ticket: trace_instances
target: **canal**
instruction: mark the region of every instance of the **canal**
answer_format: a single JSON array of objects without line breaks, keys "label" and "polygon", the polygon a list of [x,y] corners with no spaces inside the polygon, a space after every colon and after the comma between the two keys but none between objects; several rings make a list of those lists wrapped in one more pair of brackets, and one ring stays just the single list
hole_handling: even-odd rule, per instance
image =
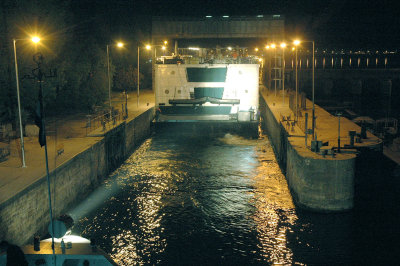
[{"label": "canal", "polygon": [[[110,177],[105,185],[113,179],[118,185],[118,190],[98,208],[75,223],[73,233],[89,238],[95,238],[99,246],[107,252],[119,265],[190,265],[319,264],[368,264],[378,262],[392,262],[396,256],[395,232],[398,219],[392,213],[400,210],[395,203],[396,196],[391,191],[393,178],[397,175],[391,162],[384,162],[385,166],[376,173],[369,173],[368,180],[375,180],[374,175],[379,175],[384,184],[376,181],[371,185],[363,181],[357,187],[363,196],[357,196],[355,211],[336,214],[320,214],[303,211],[295,207],[283,173],[277,164],[271,144],[266,136],[255,139],[232,134],[215,134],[207,136],[199,136],[190,132],[178,132],[164,131],[154,134],[137,149]],[[375,197],[364,193],[376,193],[376,187],[388,190]]]}]

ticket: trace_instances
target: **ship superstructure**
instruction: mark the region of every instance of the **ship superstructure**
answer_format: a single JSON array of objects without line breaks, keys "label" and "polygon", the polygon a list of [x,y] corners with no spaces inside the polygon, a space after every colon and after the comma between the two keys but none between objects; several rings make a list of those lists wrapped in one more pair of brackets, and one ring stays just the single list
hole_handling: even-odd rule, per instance
[{"label": "ship superstructure", "polygon": [[259,61],[253,57],[242,57],[232,53],[222,54],[209,49],[199,49],[198,56],[162,57],[155,66],[155,76],[154,85],[156,98],[157,122],[219,121],[232,122],[248,122],[257,120],[259,95]]}]

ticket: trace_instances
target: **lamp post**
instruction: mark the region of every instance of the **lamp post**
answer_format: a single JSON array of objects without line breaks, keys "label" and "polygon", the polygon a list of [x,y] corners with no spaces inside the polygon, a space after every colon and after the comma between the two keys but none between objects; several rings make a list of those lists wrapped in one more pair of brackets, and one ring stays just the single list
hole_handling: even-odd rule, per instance
[{"label": "lamp post", "polygon": [[314,60],[315,54],[315,45],[313,40],[312,43],[312,52],[313,56],[312,71],[312,130],[313,135],[312,137],[314,141],[315,139],[315,90],[314,86],[315,80],[315,58]]},{"label": "lamp post", "polygon": [[[270,45],[266,45],[265,48],[267,51],[266,56],[266,60],[269,60],[265,63],[269,64],[268,63],[270,64],[270,56],[268,52],[269,48],[270,50]],[[271,78],[270,67],[268,71],[268,64],[267,66],[268,77],[267,78],[268,82],[270,82]],[[268,84],[268,88],[270,91],[271,87],[270,89],[270,84]]]},{"label": "lamp post", "polygon": [[[19,117],[20,133],[21,146],[22,160],[22,167],[26,167],[25,158],[24,142],[23,131],[22,118],[21,111],[20,94],[19,83],[18,66],[17,59],[16,46],[16,42],[19,40],[25,40],[23,39],[13,39],[14,58],[15,64],[16,84],[17,93],[18,113]],[[37,43],[41,40],[36,36],[31,39],[32,42]]]},{"label": "lamp post", "polygon": [[277,93],[276,84],[276,68],[275,70],[276,66],[276,46],[274,43],[269,46],[273,49],[274,49],[274,66],[273,68],[274,72],[273,70],[274,74],[274,85],[275,97]]},{"label": "lamp post", "polygon": [[[312,43],[312,140],[315,140],[315,42],[313,41],[303,41],[301,42],[308,43]],[[300,45],[300,41],[295,41],[299,43]]]},{"label": "lamp post", "polygon": [[[112,112],[111,95],[111,86],[110,69],[110,57],[109,52],[110,48],[108,48],[112,45],[108,44],[106,47],[107,53],[107,65],[108,83],[108,89],[109,99],[110,117],[110,121],[112,118]],[[119,48],[121,48],[125,45],[121,42],[119,42],[115,45]]]},{"label": "lamp post", "polygon": [[285,62],[284,51],[286,46],[286,42],[285,44],[284,42],[280,44],[280,45],[282,49],[282,61],[283,59],[282,66],[282,96],[283,102],[284,104],[285,90]]},{"label": "lamp post", "polygon": [[164,45],[153,45],[154,49],[154,59],[156,62],[157,58],[157,48],[155,48],[161,46],[161,48],[164,52],[166,50],[166,46]]},{"label": "lamp post", "polygon": [[[139,107],[139,103],[140,89],[140,45],[138,45],[137,55],[138,59],[137,66],[137,107]],[[150,50],[151,48],[151,46],[150,45],[146,45],[146,50]]]},{"label": "lamp post", "polygon": [[298,46],[300,43],[300,41],[298,40],[296,40],[293,42],[295,46],[295,80],[296,100],[295,111],[296,113],[295,118],[296,116],[296,121],[298,121],[298,71],[297,66],[298,62],[297,53]]}]

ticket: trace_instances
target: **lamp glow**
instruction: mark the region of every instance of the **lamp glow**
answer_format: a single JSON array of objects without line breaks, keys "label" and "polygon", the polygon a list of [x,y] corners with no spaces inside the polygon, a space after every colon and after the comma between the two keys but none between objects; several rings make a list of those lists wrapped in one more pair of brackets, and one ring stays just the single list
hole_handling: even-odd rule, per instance
[{"label": "lamp glow", "polygon": [[162,46],[162,50],[165,50],[166,48],[166,46]]},{"label": "lamp glow", "polygon": [[121,42],[118,42],[117,45],[117,47],[121,48],[125,45]]},{"label": "lamp glow", "polygon": [[300,44],[300,41],[298,40],[296,40],[292,43],[296,46]]},{"label": "lamp glow", "polygon": [[268,45],[267,44],[265,48],[268,49],[271,47]]},{"label": "lamp glow", "polygon": [[168,43],[169,42],[165,40],[164,43],[164,45],[167,45]]},{"label": "lamp glow", "polygon": [[280,44],[281,49],[282,48],[285,48],[286,46],[286,42],[285,44],[284,42]]},{"label": "lamp glow", "polygon": [[32,42],[37,43],[40,41],[40,38],[36,36],[32,37],[31,41],[32,39]]},{"label": "lamp glow", "polygon": [[151,49],[151,46],[150,45],[146,45],[146,49],[149,50]]},{"label": "lamp glow", "polygon": [[255,48],[256,53],[259,49],[257,48]]},{"label": "lamp glow", "polygon": [[270,46],[273,50],[274,48],[275,50],[276,46],[275,44],[271,44]]}]

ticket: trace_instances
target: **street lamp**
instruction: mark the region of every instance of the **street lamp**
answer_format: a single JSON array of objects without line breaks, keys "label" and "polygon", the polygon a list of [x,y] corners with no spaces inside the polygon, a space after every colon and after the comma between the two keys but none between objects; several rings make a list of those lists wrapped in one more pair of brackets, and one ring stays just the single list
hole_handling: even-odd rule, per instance
[{"label": "street lamp", "polygon": [[[26,167],[25,159],[24,142],[23,131],[22,120],[21,109],[20,96],[19,83],[18,66],[17,59],[16,46],[16,42],[19,40],[27,40],[25,39],[13,39],[14,56],[15,64],[16,81],[17,95],[18,110],[19,114],[20,134],[21,145],[22,157],[22,167]],[[34,36],[31,40],[32,42],[37,43],[40,41],[40,37]]]},{"label": "street lamp", "polygon": [[296,116],[295,114],[296,120],[297,122],[298,120],[298,76],[297,65],[298,61],[297,54],[298,44],[299,46],[300,42],[299,40],[296,40],[293,42],[295,46],[295,81],[296,99],[296,103],[295,108]]},{"label": "street lamp", "polygon": [[[156,63],[157,59],[157,47],[160,47],[161,46],[161,48],[165,53],[166,47],[165,45],[153,45],[152,47],[154,47],[154,59]],[[148,48],[146,47],[147,50],[150,50],[151,48],[151,46]]]},{"label": "street lamp", "polygon": [[283,102],[284,104],[285,90],[285,63],[284,50],[286,46],[286,43],[282,42],[284,43],[281,43],[280,45],[282,49],[282,55],[283,59],[281,60],[283,60],[282,65],[282,88],[283,96],[282,100],[283,98]]},{"label": "street lamp", "polygon": [[[110,69],[110,57],[109,53],[110,47],[112,45],[108,44],[106,47],[107,49],[107,65],[108,83],[108,89],[109,99],[110,117],[110,121],[112,118],[112,112],[111,95],[111,86]],[[121,42],[119,42],[115,45],[119,48],[121,48],[125,45]]]},{"label": "street lamp", "polygon": [[[139,107],[139,100],[140,92],[139,94],[140,88],[140,45],[138,45],[137,58],[138,56],[137,71],[137,107]],[[151,49],[151,45],[147,45],[145,46],[146,50],[150,50]]]},{"label": "street lamp", "polygon": [[274,43],[270,45],[270,48],[274,49],[274,69],[273,67],[274,71],[274,83],[275,97],[277,93],[276,82],[276,68],[275,70],[276,66],[276,46]]},{"label": "street lamp", "polygon": [[[304,43],[312,43],[312,138],[314,141],[315,137],[315,45],[314,41],[301,41]],[[300,44],[300,41],[298,41],[298,44]]]}]

